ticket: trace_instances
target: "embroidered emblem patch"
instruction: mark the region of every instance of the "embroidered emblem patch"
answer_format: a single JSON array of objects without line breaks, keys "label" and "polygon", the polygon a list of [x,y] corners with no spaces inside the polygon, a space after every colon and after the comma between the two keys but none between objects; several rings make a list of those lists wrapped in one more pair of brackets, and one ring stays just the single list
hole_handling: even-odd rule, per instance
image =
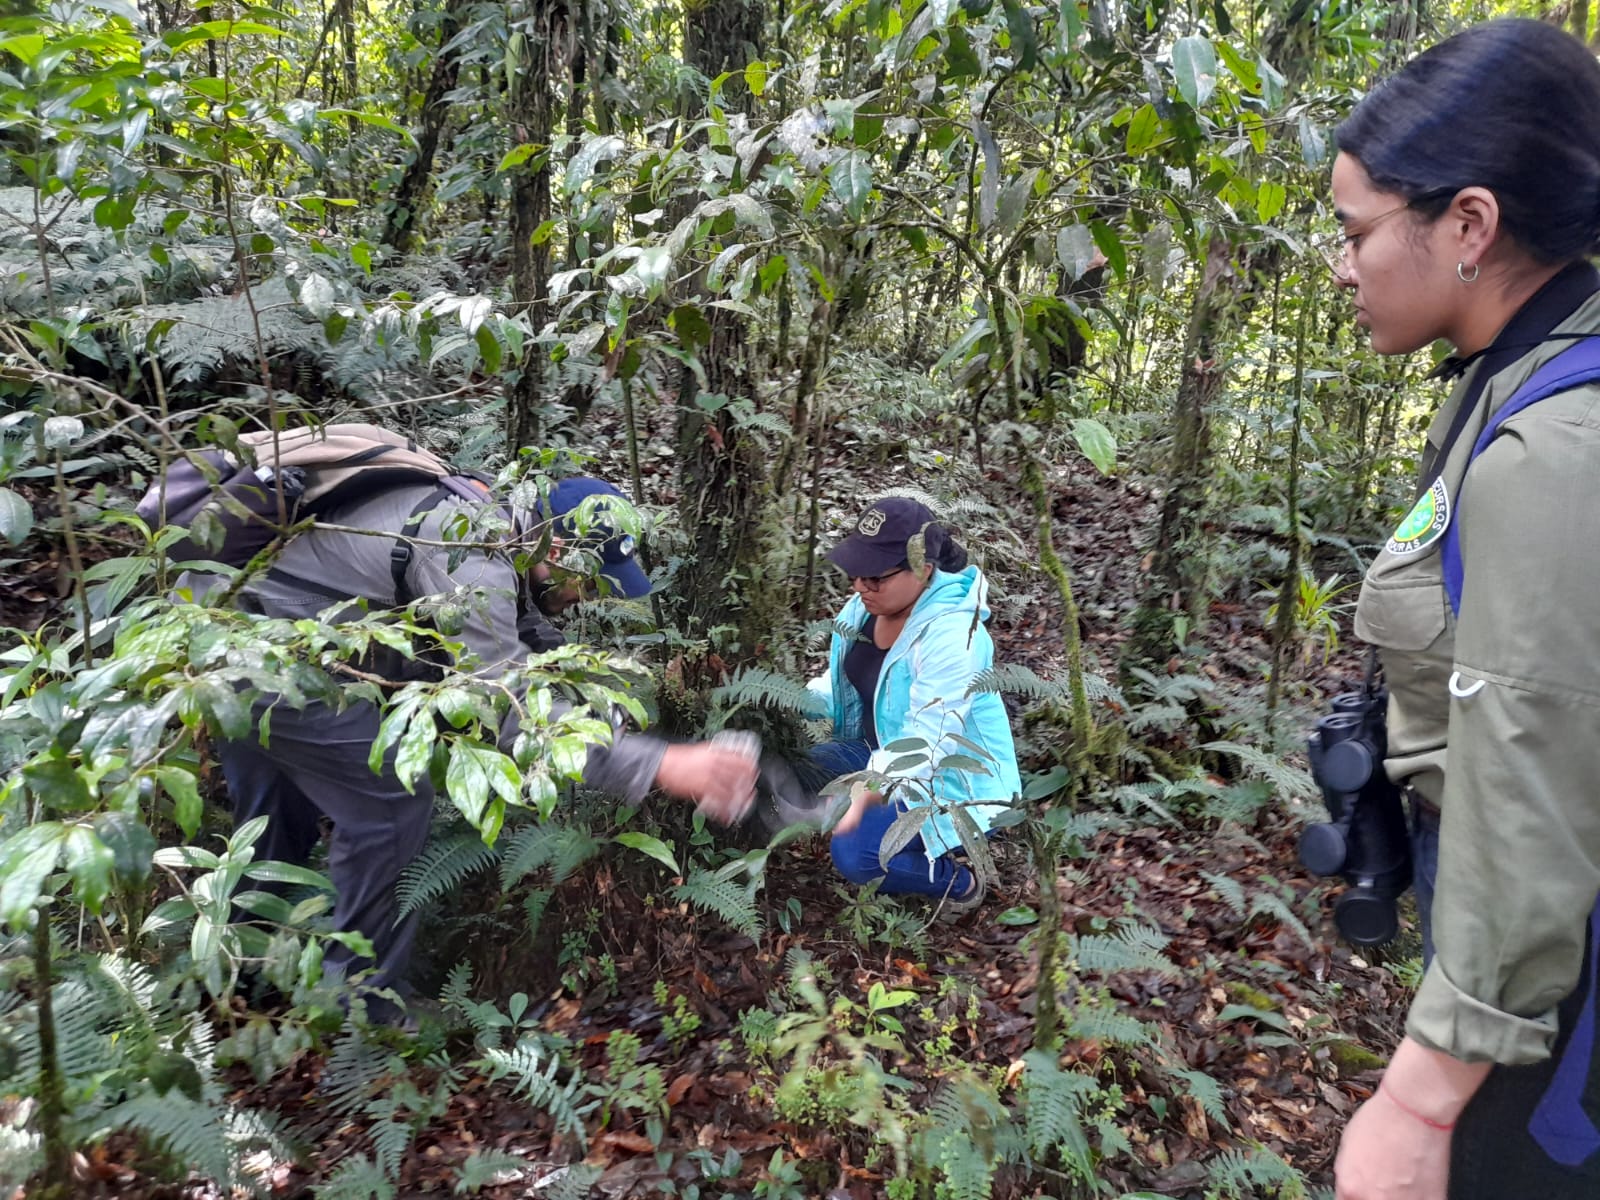
[{"label": "embroidered emblem patch", "polygon": [[875,536],[882,528],[888,515],[878,508],[871,508],[863,515],[858,524],[858,531],[868,537]]},{"label": "embroidered emblem patch", "polygon": [[1419,499],[1397,528],[1385,547],[1388,553],[1399,556],[1414,554],[1429,546],[1441,537],[1449,525],[1451,510],[1447,488],[1442,479],[1436,481]]}]

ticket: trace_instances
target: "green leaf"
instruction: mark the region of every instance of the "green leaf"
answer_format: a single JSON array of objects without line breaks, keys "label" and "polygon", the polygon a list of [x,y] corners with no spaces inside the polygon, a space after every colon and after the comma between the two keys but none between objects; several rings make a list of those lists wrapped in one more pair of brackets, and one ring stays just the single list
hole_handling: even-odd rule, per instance
[{"label": "green leaf", "polygon": [[174,805],[174,819],[187,838],[193,838],[199,826],[203,813],[203,805],[198,789],[198,781],[192,773],[180,767],[163,766],[156,769],[157,780],[164,791],[172,798]]},{"label": "green leaf", "polygon": [[745,67],[745,83],[754,97],[761,97],[764,93],[768,75],[766,62],[760,59],[754,59]]},{"label": "green leaf", "polygon": [[1271,221],[1283,210],[1287,195],[1284,185],[1275,181],[1268,180],[1261,183],[1257,191],[1256,200],[1257,215],[1261,222],[1266,223]]},{"label": "green leaf", "polygon": [[503,358],[503,349],[493,329],[487,324],[483,324],[476,330],[475,340],[485,371],[491,375],[499,372]]},{"label": "green leaf", "polygon": [[1071,774],[1067,767],[1058,765],[1043,773],[1031,776],[1023,789],[1022,798],[1031,801],[1047,798],[1062,790],[1070,780]]},{"label": "green leaf", "polygon": [[497,172],[503,172],[523,164],[536,154],[543,154],[547,149],[545,145],[532,143],[523,143],[513,148],[504,155],[497,166]]},{"label": "green leaf", "polygon": [[141,936],[159,933],[173,926],[184,924],[196,917],[198,911],[195,902],[188,897],[178,896],[164,901],[153,910],[141,926],[139,932]]},{"label": "green leaf", "polygon": [[1326,155],[1326,143],[1321,131],[1308,115],[1301,115],[1298,125],[1298,130],[1303,160],[1307,166],[1316,167],[1323,161]]},{"label": "green leaf", "polygon": [[12,544],[19,544],[27,537],[33,527],[34,517],[31,505],[17,493],[9,489],[0,488],[0,535]]},{"label": "green leaf", "polygon": [[1036,924],[1039,919],[1038,913],[1032,908],[1027,906],[1015,906],[999,914],[996,918],[997,923],[1008,926],[1026,926]]},{"label": "green leaf", "polygon": [[1072,425],[1072,434],[1080,449],[1103,475],[1110,475],[1115,468],[1117,447],[1114,436],[1108,428],[1096,419],[1084,417],[1075,419]]},{"label": "green leaf", "polygon": [[33,761],[25,766],[22,773],[24,782],[45,807],[55,811],[81,811],[92,806],[93,800],[87,781],[72,763],[65,759],[51,757]]},{"label": "green leaf", "polygon": [[283,862],[269,860],[250,864],[244,871],[245,876],[258,882],[277,883],[308,887],[320,890],[331,890],[332,885],[326,876],[310,868]]},{"label": "green leaf", "polygon": [[0,918],[19,930],[26,929],[29,914],[39,898],[45,882],[56,866],[64,834],[63,826],[54,822],[43,822],[26,828],[0,846]]},{"label": "green leaf", "polygon": [[1209,39],[1197,34],[1179,39],[1173,46],[1172,60],[1179,92],[1190,106],[1197,109],[1204,105],[1215,92],[1217,81],[1217,64],[1216,53]]},{"label": "green leaf", "polygon": [[1118,233],[1103,221],[1097,220],[1091,224],[1091,232],[1097,246],[1105,256],[1108,263],[1119,278],[1125,277],[1127,265],[1127,253]]},{"label": "green leaf", "polygon": [[318,321],[324,320],[331,312],[336,299],[334,289],[330,281],[321,274],[313,273],[305,279],[300,288],[299,297],[301,302]]},{"label": "green leaf", "polygon": [[1125,150],[1131,155],[1141,154],[1155,145],[1162,136],[1162,122],[1154,106],[1147,102],[1135,112],[1129,124],[1125,142]]},{"label": "green leaf", "polygon": [[73,881],[75,896],[93,913],[98,914],[110,889],[115,857],[111,849],[103,843],[93,830],[85,826],[72,826],[67,830],[61,849],[66,868]]},{"label": "green leaf", "polygon": [[617,843],[643,853],[661,863],[676,875],[682,874],[670,847],[659,839],[651,835],[636,831],[629,831],[618,835],[614,839]]},{"label": "green leaf", "polygon": [[114,857],[114,870],[120,878],[131,883],[137,883],[149,876],[157,843],[153,834],[137,817],[129,813],[111,812],[102,814],[95,819],[95,830],[101,841],[111,849]]},{"label": "green leaf", "polygon": [[446,769],[446,790],[451,802],[483,834],[483,815],[491,797],[496,795],[507,804],[518,804],[522,788],[522,775],[513,759],[493,747],[458,740],[451,743],[450,754]]},{"label": "green leaf", "polygon": [[563,194],[569,198],[577,195],[593,173],[595,168],[602,159],[616,156],[625,150],[626,144],[623,139],[614,135],[602,135],[587,140],[568,161],[562,185]]},{"label": "green leaf", "polygon": [[870,195],[873,185],[873,175],[869,157],[864,151],[852,149],[839,157],[830,166],[828,172],[832,190],[853,219],[859,218]]}]

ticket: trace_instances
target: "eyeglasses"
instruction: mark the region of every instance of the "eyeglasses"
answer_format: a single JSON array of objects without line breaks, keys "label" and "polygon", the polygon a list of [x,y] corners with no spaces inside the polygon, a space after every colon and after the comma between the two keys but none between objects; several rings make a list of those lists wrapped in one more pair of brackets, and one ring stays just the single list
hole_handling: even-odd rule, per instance
[{"label": "eyeglasses", "polygon": [[1366,222],[1359,230],[1351,231],[1347,229],[1316,239],[1312,244],[1338,281],[1348,280],[1351,255],[1359,249],[1358,242],[1386,218],[1412,208],[1412,201],[1384,212]]},{"label": "eyeglasses", "polygon": [[859,576],[853,575],[849,577],[852,584],[860,583],[866,592],[878,592],[884,581],[906,572],[908,568],[903,567],[875,576]]}]

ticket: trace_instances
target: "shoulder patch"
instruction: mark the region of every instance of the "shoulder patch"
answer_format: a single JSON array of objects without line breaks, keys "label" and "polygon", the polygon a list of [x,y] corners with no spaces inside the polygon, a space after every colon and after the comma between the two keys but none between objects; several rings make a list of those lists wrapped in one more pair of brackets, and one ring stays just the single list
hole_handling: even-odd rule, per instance
[{"label": "shoulder patch", "polygon": [[1392,555],[1403,556],[1414,554],[1428,547],[1440,538],[1448,527],[1451,516],[1451,506],[1448,490],[1443,480],[1439,479],[1423,494],[1399,525],[1384,548]]}]

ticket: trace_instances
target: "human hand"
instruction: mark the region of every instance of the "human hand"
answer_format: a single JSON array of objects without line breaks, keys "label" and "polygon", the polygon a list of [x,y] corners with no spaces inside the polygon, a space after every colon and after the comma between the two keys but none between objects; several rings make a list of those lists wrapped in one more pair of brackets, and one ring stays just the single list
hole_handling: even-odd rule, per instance
[{"label": "human hand", "polygon": [[858,828],[868,808],[884,803],[885,799],[882,793],[872,789],[864,783],[858,782],[851,786],[849,797],[849,806],[834,826],[832,832],[834,836],[852,833]]},{"label": "human hand", "polygon": [[719,824],[732,825],[744,819],[754,802],[758,760],[742,750],[708,743],[671,744],[663,754],[655,782],[664,791],[694,802],[698,811]]},{"label": "human hand", "polygon": [[1442,1200],[1446,1199],[1452,1134],[1448,1128],[1438,1128],[1401,1109],[1381,1086],[1351,1119],[1343,1135],[1335,1163],[1336,1200]]}]

